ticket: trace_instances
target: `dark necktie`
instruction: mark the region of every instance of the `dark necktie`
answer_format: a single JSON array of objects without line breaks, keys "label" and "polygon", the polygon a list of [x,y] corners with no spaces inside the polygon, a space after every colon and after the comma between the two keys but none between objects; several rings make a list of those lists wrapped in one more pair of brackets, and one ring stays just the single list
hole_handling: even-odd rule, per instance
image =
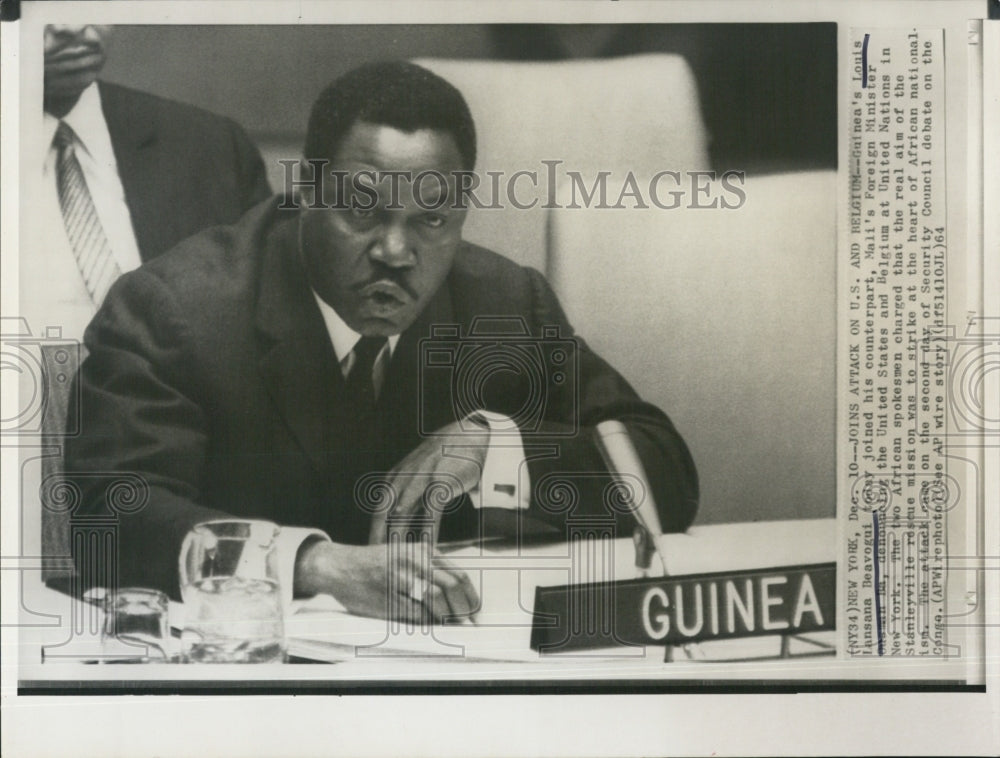
[{"label": "dark necktie", "polygon": [[373,371],[376,359],[388,341],[387,337],[362,337],[355,345],[352,351],[355,357],[354,364],[345,381],[345,389],[346,399],[360,411],[366,414],[374,410],[376,399]]},{"label": "dark necktie", "polygon": [[57,150],[56,169],[58,194],[65,227],[78,267],[95,306],[100,306],[108,290],[121,273],[101,224],[82,170],[75,153],[74,132],[65,122],[60,121],[53,143]]},{"label": "dark necktie", "polygon": [[[381,442],[376,420],[376,394],[373,375],[376,359],[387,342],[386,337],[362,337],[353,347],[354,362],[344,382],[343,395],[339,404],[345,412],[343,417],[344,426],[336,428],[336,433],[343,441],[342,453],[336,457],[335,477],[345,489],[340,489],[335,500],[344,503],[357,503],[359,482],[372,471],[383,470],[380,458],[384,446]],[[338,511],[336,533],[345,541],[357,544],[366,542],[370,525],[370,512],[359,506],[344,507]]]}]

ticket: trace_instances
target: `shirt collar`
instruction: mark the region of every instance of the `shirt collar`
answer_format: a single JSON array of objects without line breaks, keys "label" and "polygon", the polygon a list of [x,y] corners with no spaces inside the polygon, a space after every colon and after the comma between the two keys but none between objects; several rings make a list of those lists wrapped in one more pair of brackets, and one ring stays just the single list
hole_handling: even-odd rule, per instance
[{"label": "shirt collar", "polygon": [[[347,358],[362,335],[349,327],[338,314],[335,309],[323,300],[316,292],[311,290],[322,315],[334,349],[338,362],[342,362]],[[400,338],[399,334],[388,337],[389,352],[391,357]]]},{"label": "shirt collar", "polygon": [[[107,123],[104,117],[98,83],[94,82],[83,91],[76,103],[63,119],[74,131],[79,146],[90,155],[95,164],[117,172],[117,167]],[[45,112],[43,119],[46,142],[46,149],[50,148],[60,120]]]}]

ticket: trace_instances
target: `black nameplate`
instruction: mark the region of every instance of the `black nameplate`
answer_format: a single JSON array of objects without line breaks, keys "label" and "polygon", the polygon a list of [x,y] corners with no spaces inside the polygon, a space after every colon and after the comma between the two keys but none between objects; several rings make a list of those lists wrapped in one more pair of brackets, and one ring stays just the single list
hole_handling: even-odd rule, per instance
[{"label": "black nameplate", "polygon": [[626,645],[668,645],[710,640],[831,630],[835,628],[835,562],[761,569],[538,588],[536,592],[531,647],[541,652],[556,652]]}]

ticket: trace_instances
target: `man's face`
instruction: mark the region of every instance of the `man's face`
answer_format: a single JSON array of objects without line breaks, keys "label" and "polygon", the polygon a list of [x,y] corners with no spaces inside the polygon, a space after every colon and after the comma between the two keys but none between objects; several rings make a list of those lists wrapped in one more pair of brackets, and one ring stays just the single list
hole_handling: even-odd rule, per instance
[{"label": "man's face", "polygon": [[107,41],[110,35],[110,27],[94,25],[75,26],[65,25],[46,25],[44,36],[44,83],[46,104],[66,102],[74,103],[84,89],[96,79],[105,62]]},{"label": "man's face", "polygon": [[[311,285],[351,328],[365,336],[387,336],[401,333],[414,322],[447,276],[459,246],[465,211],[452,208],[455,189],[453,173],[462,169],[461,157],[453,138],[445,132],[423,129],[408,133],[383,125],[358,121],[346,135],[327,169],[324,197],[326,204],[337,208],[304,208],[301,215],[302,247]],[[404,172],[393,192],[392,179],[371,180],[366,172]],[[447,189],[432,174],[415,183],[416,176],[434,170],[449,180]],[[328,171],[346,172],[344,178],[334,178]],[[346,195],[339,198],[336,185],[341,185]],[[368,192],[354,189],[358,184],[371,188]]]}]

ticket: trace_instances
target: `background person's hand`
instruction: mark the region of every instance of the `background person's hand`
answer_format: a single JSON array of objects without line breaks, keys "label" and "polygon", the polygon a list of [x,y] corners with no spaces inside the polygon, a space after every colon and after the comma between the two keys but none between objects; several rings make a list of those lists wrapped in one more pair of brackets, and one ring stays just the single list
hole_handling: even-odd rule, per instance
[{"label": "background person's hand", "polygon": [[433,533],[435,542],[441,516],[456,499],[474,489],[479,483],[490,439],[490,431],[485,421],[473,414],[462,421],[449,424],[424,441],[391,470],[385,480],[388,491],[385,507],[379,508],[373,516],[370,534],[370,544],[387,542],[387,520],[392,517],[402,517],[429,513],[433,518]]},{"label": "background person's hand", "polygon": [[387,545],[354,546],[315,540],[302,546],[296,563],[295,576],[296,593],[302,595],[331,594],[352,614],[418,623],[458,620],[472,617],[479,607],[479,596],[468,576],[443,557],[433,556],[428,567],[427,561],[418,559],[420,548],[431,549],[427,543],[413,545],[414,550],[390,550]]}]

